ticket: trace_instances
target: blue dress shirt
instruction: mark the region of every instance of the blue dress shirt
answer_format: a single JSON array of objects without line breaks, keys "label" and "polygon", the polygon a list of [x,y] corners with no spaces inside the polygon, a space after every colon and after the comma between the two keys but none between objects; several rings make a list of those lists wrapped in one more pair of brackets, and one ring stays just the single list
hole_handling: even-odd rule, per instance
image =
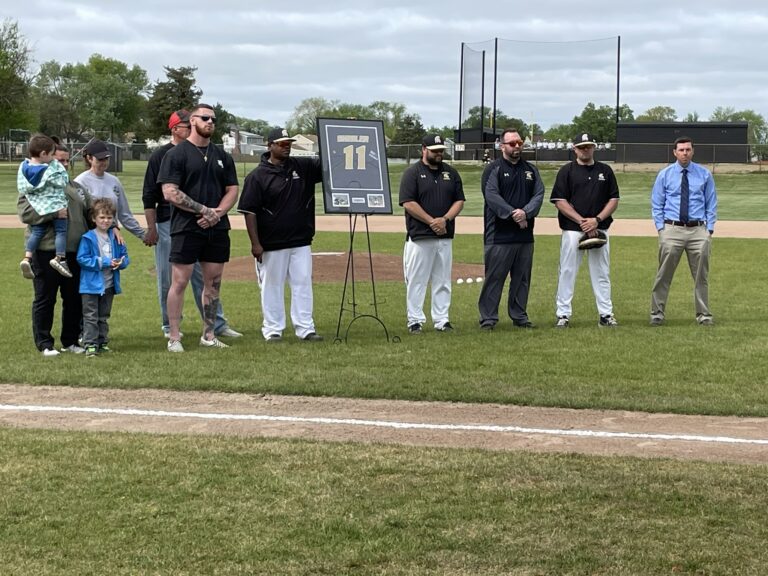
[{"label": "blue dress shirt", "polygon": [[[651,204],[653,221],[658,231],[665,226],[664,220],[679,221],[681,195],[682,167],[679,163],[675,162],[659,172],[652,190]],[[701,165],[691,162],[687,165],[689,186],[689,220],[698,220],[705,221],[707,229],[712,233],[717,219],[717,199],[714,181],[710,172]]]}]

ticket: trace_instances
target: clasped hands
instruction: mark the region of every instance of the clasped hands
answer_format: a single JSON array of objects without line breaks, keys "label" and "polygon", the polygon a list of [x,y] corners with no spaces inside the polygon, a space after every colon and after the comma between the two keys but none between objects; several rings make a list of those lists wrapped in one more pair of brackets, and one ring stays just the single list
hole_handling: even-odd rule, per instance
[{"label": "clasped hands", "polygon": [[447,220],[443,217],[439,217],[437,218],[433,218],[429,223],[430,228],[439,236],[447,234]]},{"label": "clasped hands", "polygon": [[598,227],[598,223],[596,217],[592,217],[588,218],[582,218],[580,221],[580,228],[588,237],[592,238],[597,236]]},{"label": "clasped hands", "polygon": [[196,223],[202,228],[211,228],[217,224],[220,221],[221,217],[219,210],[219,208],[204,207]]}]

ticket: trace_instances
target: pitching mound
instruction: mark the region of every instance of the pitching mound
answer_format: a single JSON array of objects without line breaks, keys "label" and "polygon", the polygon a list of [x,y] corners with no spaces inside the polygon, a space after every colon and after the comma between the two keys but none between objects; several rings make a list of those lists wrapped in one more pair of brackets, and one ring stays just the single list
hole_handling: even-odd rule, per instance
[{"label": "pitching mound", "polygon": [[[319,253],[313,254],[313,282],[343,282],[346,274],[348,259],[348,253]],[[375,281],[403,281],[403,270],[402,257],[398,255],[375,253],[371,257]],[[225,267],[224,276],[225,280],[246,280],[255,281],[255,269],[253,257],[239,257],[231,260]],[[454,281],[459,278],[476,278],[484,275],[484,268],[482,264],[469,264],[453,262],[452,275]],[[355,279],[362,281],[370,281],[370,262],[367,253],[355,252],[353,256]]]}]

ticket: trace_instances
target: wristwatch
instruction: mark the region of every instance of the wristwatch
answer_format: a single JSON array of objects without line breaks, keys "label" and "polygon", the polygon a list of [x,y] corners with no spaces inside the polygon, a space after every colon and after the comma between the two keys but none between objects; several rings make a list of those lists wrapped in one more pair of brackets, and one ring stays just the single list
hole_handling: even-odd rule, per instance
[{"label": "wristwatch", "polygon": [[596,221],[598,225],[602,222],[602,220],[599,216],[595,216]]}]

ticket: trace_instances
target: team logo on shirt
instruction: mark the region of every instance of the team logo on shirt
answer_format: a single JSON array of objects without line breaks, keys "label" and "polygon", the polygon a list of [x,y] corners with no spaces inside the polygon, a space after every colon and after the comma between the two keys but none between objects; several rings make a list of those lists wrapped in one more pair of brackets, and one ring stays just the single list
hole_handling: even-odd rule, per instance
[{"label": "team logo on shirt", "polygon": [[507,172],[505,172],[504,174],[503,172],[503,177],[506,178],[507,178],[511,175]]},{"label": "team logo on shirt", "polygon": [[598,176],[598,181],[605,181],[605,177],[603,173],[599,173]]},{"label": "team logo on shirt", "polygon": [[223,169],[224,168],[223,163],[223,161],[219,159],[218,161],[217,159],[217,165],[218,163],[219,167]]},{"label": "team logo on shirt", "polygon": [[428,177],[424,174],[420,174],[420,178],[425,179]]},{"label": "team logo on shirt", "polygon": [[297,180],[301,178],[300,177],[296,171],[294,170],[292,174],[292,178],[293,180]]},{"label": "team logo on shirt", "polygon": [[526,170],[525,175],[527,181],[532,181],[533,179],[533,174],[531,171],[527,171]]},{"label": "team logo on shirt", "polygon": [[448,172],[443,172],[442,174],[443,180],[450,181],[451,179],[450,173]]}]

